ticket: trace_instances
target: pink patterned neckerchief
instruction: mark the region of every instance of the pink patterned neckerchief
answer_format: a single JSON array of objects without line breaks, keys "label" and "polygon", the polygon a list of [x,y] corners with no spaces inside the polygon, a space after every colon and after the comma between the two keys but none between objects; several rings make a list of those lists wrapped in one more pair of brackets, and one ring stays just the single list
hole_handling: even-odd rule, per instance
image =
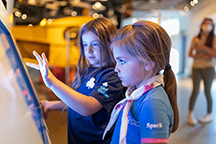
[{"label": "pink patterned neckerchief", "polygon": [[134,88],[136,87],[129,87],[126,92],[126,94],[125,92],[126,98],[122,100],[118,103],[115,106],[112,112],[110,120],[103,134],[103,140],[107,132],[113,125],[118,117],[121,110],[123,110],[123,112],[121,122],[120,135],[119,144],[126,144],[126,138],[128,122],[128,112],[130,109],[132,105],[133,101],[137,100],[138,99],[144,94],[155,87],[156,87],[162,84],[164,86],[163,75],[157,75],[147,80],[144,85],[137,89]]}]

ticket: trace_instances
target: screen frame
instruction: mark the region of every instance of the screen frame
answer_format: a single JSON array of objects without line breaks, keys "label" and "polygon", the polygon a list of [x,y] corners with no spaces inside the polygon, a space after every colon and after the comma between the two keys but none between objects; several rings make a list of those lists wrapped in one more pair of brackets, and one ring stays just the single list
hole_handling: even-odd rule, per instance
[{"label": "screen frame", "polygon": [[8,43],[15,59],[18,67],[20,70],[20,72],[28,90],[29,96],[31,97],[33,105],[35,106],[38,118],[38,120],[40,127],[36,127],[38,128],[38,132],[40,133],[42,140],[44,144],[50,144],[51,142],[48,133],[46,125],[44,121],[44,120],[40,104],[37,97],[36,92],[31,81],[26,67],[23,62],[23,60],[18,48],[14,39],[10,32],[2,21],[0,19],[0,27],[2,30],[8,41]]}]

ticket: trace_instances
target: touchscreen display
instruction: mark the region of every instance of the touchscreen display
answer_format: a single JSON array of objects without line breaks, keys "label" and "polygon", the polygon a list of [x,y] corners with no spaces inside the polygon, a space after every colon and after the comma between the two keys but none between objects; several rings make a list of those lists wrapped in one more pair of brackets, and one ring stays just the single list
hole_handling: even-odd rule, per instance
[{"label": "touchscreen display", "polygon": [[51,143],[43,117],[39,102],[25,66],[20,55],[15,43],[10,33],[2,22],[0,20],[0,134],[1,136],[0,143],[11,143],[15,144],[26,143],[48,144]]}]

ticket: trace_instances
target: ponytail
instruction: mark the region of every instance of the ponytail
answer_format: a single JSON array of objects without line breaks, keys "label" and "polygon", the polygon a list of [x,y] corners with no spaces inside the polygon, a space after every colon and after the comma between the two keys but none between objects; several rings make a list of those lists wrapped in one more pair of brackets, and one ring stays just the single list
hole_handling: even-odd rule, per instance
[{"label": "ponytail", "polygon": [[167,69],[169,70],[165,70],[163,74],[164,74],[164,84],[165,82],[164,88],[167,94],[173,110],[174,112],[174,122],[173,126],[172,133],[176,131],[179,125],[179,114],[177,100],[177,85],[175,76],[172,70],[173,69]]}]

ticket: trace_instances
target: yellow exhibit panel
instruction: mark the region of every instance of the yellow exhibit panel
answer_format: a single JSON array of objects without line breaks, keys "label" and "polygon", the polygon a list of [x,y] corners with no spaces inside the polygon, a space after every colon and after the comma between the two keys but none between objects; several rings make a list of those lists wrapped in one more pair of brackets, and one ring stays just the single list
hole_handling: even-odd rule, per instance
[{"label": "yellow exhibit panel", "polygon": [[34,26],[22,26],[18,25],[12,27],[12,33],[14,37],[17,42],[18,47],[20,50],[21,54],[23,57],[24,61],[32,62],[36,62],[33,55],[32,54],[33,50],[39,51],[37,52],[40,54],[44,53],[43,52],[47,55],[49,62],[50,65],[59,67],[74,66],[77,64],[79,56],[79,50],[77,46],[77,39],[81,26],[93,19],[92,17],[82,16],[78,16],[76,17],[66,17],[53,20],[52,22],[43,26],[38,25]]}]

